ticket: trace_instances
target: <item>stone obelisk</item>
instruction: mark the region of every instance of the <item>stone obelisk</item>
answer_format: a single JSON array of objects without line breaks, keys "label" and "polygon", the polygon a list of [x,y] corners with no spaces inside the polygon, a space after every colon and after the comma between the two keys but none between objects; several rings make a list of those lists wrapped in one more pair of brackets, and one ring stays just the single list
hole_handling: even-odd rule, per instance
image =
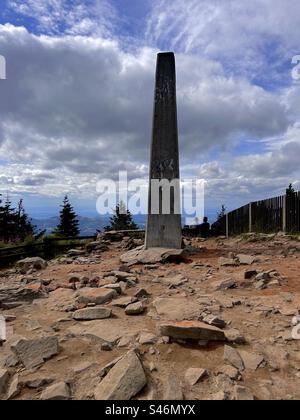
[{"label": "stone obelisk", "polygon": [[[180,249],[182,246],[182,235],[180,201],[180,181],[179,158],[178,135],[177,114],[175,57],[173,53],[160,53],[157,58],[156,77],[153,124],[150,166],[150,176],[148,214],[146,234],[145,248],[167,248]],[[160,184],[159,190],[152,187],[159,182]]]}]

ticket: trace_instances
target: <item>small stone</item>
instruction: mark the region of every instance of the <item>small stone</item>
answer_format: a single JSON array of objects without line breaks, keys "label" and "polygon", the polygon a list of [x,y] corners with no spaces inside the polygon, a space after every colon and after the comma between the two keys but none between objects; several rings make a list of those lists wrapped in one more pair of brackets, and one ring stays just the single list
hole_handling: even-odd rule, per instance
[{"label": "small stone", "polygon": [[246,343],[246,341],[245,337],[241,334],[239,330],[235,329],[231,329],[225,331],[226,340],[231,343],[241,345]]},{"label": "small stone", "polygon": [[64,382],[60,382],[52,385],[46,388],[41,395],[40,399],[43,400],[69,400],[71,396],[70,389],[68,385]]},{"label": "small stone", "polygon": [[77,320],[78,321],[87,321],[92,320],[105,319],[110,318],[112,314],[112,310],[110,308],[102,307],[96,307],[92,308],[89,308],[83,309],[76,311],[73,315],[73,319]]},{"label": "small stone", "polygon": [[146,291],[148,290],[146,290],[142,288],[143,289],[139,289],[134,295],[137,299],[140,299],[149,297],[151,295]]},{"label": "small stone", "polygon": [[115,284],[107,284],[103,286],[105,288],[114,290],[119,294],[123,293],[122,292],[122,290],[119,284],[117,283]]},{"label": "small stone", "polygon": [[211,325],[221,329],[224,329],[226,326],[227,325],[225,321],[217,317],[212,315],[207,315],[203,320],[203,322],[208,323],[206,324]]},{"label": "small stone", "polygon": [[233,289],[237,288],[237,282],[234,280],[231,279],[227,280],[218,282],[213,285],[216,291],[222,291],[226,290]]},{"label": "small stone", "polygon": [[138,315],[142,314],[145,310],[144,306],[143,306],[142,302],[137,302],[132,304],[131,304],[126,307],[125,310],[126,315]]},{"label": "small stone", "polygon": [[247,280],[248,280],[252,279],[258,275],[258,272],[255,270],[246,270],[244,275],[244,279]]},{"label": "small stone", "polygon": [[231,379],[233,380],[237,380],[240,376],[240,374],[238,370],[235,367],[227,365],[223,365],[218,371],[218,374],[222,374],[227,376]]},{"label": "small stone", "polygon": [[211,400],[214,401],[224,401],[228,399],[227,395],[224,391],[220,391],[217,393],[212,395]]},{"label": "small stone", "polygon": [[251,265],[255,262],[256,258],[252,256],[241,254],[237,255],[237,257],[238,260],[241,265]]},{"label": "small stone", "polygon": [[157,338],[154,334],[146,332],[142,332],[140,335],[139,339],[139,343],[143,345],[151,345],[156,343],[157,339]]},{"label": "small stone", "polygon": [[112,304],[114,306],[122,308],[126,308],[129,305],[136,302],[138,300],[135,298],[133,298],[129,296],[125,296],[123,297],[122,297],[113,301]]},{"label": "small stone", "polygon": [[265,280],[260,280],[262,281],[258,281],[255,286],[255,289],[260,290],[262,290],[266,288],[266,284]]},{"label": "small stone", "polygon": [[224,361],[229,363],[233,366],[240,371],[243,371],[245,368],[243,361],[238,351],[232,347],[225,345],[224,350]]},{"label": "small stone", "polygon": [[112,351],[113,349],[113,345],[110,343],[105,342],[101,344],[101,350],[104,351]]},{"label": "small stone", "polygon": [[259,281],[263,281],[264,283],[268,281],[270,278],[270,274],[266,272],[262,272],[262,273],[257,274],[255,278],[255,280]]},{"label": "small stone", "polygon": [[232,258],[228,258],[220,257],[218,262],[219,262],[220,267],[221,266],[237,266],[238,264],[237,260],[236,260]]},{"label": "small stone", "polygon": [[186,372],[185,377],[185,381],[191,386],[193,386],[200,381],[201,381],[208,376],[208,372],[206,369],[194,368],[189,368]]},{"label": "small stone", "polygon": [[240,386],[236,385],[234,389],[234,396],[235,400],[240,401],[253,401],[254,399],[254,397],[251,391],[247,388]]},{"label": "small stone", "polygon": [[31,389],[36,389],[41,388],[54,382],[54,379],[52,378],[38,378],[34,379],[28,380],[25,382],[25,386]]}]

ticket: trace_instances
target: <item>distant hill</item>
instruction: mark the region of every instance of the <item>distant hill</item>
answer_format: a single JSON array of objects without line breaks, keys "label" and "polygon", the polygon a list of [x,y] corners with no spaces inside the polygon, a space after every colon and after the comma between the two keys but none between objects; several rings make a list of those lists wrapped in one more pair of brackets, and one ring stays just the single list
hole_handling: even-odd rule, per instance
[{"label": "distant hill", "polygon": [[[109,216],[101,216],[93,218],[89,217],[80,216],[78,217],[80,228],[80,236],[93,236],[99,230],[103,230],[109,223]],[[38,231],[46,230],[47,234],[51,234],[58,224],[59,222],[59,217],[53,217],[45,219],[39,219],[33,218],[32,223],[36,226]],[[138,216],[134,217],[135,221],[141,229],[145,227],[146,217],[142,215]]]}]

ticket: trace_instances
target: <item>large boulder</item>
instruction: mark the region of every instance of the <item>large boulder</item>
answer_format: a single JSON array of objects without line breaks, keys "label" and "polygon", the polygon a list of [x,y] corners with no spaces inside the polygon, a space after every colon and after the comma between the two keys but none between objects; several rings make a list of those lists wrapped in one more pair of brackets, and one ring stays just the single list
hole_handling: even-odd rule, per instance
[{"label": "large boulder", "polygon": [[79,304],[88,304],[92,303],[93,304],[100,305],[110,301],[118,295],[116,291],[111,289],[101,288],[83,288],[85,289],[81,289],[78,293],[77,302]]},{"label": "large boulder", "polygon": [[36,339],[32,340],[20,339],[12,345],[12,349],[16,355],[19,361],[24,365],[26,369],[32,369],[37,367],[43,364],[47,360],[59,353],[59,347],[58,338],[54,336],[43,337],[45,338]]},{"label": "large boulder", "polygon": [[4,369],[0,369],[0,395],[4,394],[6,392],[7,386],[9,379],[9,374],[8,370]]},{"label": "large boulder", "polygon": [[96,400],[129,400],[136,395],[143,389],[147,382],[143,367],[138,357],[134,351],[130,351],[119,361],[114,366],[96,388],[94,394]]},{"label": "large boulder", "polygon": [[130,266],[137,264],[151,264],[171,262],[181,262],[186,261],[187,257],[187,252],[183,249],[174,249],[156,248],[146,249],[142,246],[130,251],[125,254],[121,256],[121,262]]},{"label": "large boulder", "polygon": [[94,320],[105,319],[110,317],[112,313],[112,310],[108,308],[102,307],[96,307],[94,308],[87,308],[76,311],[73,315],[73,319],[77,320],[78,321],[87,321]]},{"label": "large boulder", "polygon": [[202,322],[196,321],[168,321],[160,323],[160,332],[162,336],[168,336],[174,339],[192,340],[211,341],[225,341],[225,335],[223,331],[216,327],[210,326]]},{"label": "large boulder", "polygon": [[31,257],[18,261],[16,264],[16,269],[20,271],[22,274],[26,274],[30,269],[41,270],[46,268],[48,264],[45,260],[39,257]]},{"label": "large boulder", "polygon": [[19,306],[19,303],[32,303],[33,300],[43,298],[48,298],[48,293],[47,289],[43,286],[41,282],[35,282],[24,286],[18,286],[6,287],[0,288],[0,308],[9,309],[14,307]]}]

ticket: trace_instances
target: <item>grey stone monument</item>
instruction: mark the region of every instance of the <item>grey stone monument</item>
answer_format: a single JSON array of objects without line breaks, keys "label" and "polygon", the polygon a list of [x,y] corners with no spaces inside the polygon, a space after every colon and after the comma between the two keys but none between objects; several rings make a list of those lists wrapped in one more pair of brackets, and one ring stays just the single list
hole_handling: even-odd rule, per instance
[{"label": "grey stone monument", "polygon": [[[175,58],[174,53],[158,53],[157,61],[153,124],[150,165],[150,174],[149,197],[148,214],[146,234],[145,248],[164,248],[181,249],[182,245],[181,211],[180,208],[180,180],[179,157],[177,115],[176,94],[176,83]],[[152,187],[158,185],[160,183],[158,190]]]}]

